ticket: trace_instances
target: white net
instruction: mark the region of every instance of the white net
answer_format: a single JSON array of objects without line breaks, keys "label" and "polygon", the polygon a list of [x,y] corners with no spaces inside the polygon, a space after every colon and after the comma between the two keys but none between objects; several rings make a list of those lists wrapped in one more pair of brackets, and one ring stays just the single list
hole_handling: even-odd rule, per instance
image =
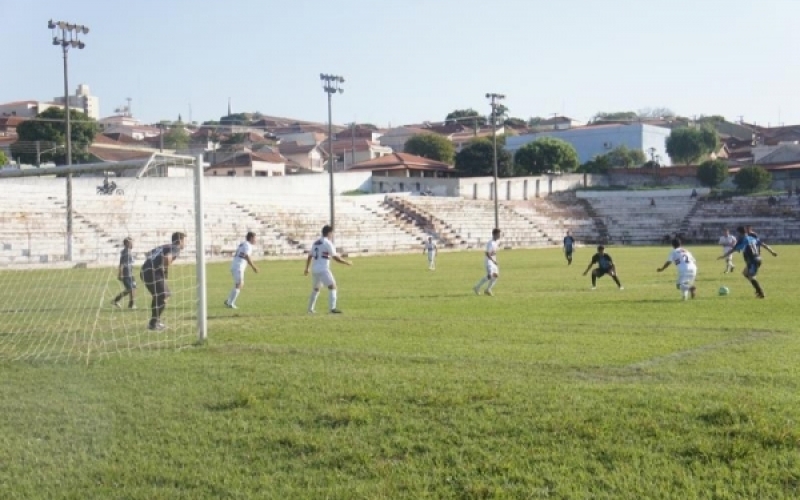
[{"label": "white net", "polygon": [[[123,171],[109,164],[109,177],[100,173],[73,177],[73,216],[72,259],[68,258],[66,179],[51,177],[0,178],[0,311],[0,360],[89,360],[98,357],[124,354],[139,350],[155,351],[190,346],[198,339],[198,288],[195,243],[195,188],[192,158],[159,157],[150,159],[146,177],[136,178],[137,164]],[[170,294],[160,320],[166,326],[163,330],[150,328],[151,296],[139,274],[148,251],[170,242],[175,231],[186,234],[185,247],[169,271],[167,282]],[[120,256],[125,238],[131,238],[133,265],[129,277],[137,283],[134,289],[121,280]],[[131,287],[134,294],[124,294]]]}]

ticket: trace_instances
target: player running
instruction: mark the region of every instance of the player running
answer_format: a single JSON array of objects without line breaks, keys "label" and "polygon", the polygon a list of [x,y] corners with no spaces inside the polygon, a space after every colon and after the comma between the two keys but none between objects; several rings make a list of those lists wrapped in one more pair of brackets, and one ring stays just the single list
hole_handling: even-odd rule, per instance
[{"label": "player running", "polygon": [[745,227],[739,226],[737,230],[738,237],[736,245],[722,256],[718,258],[720,260],[728,257],[734,252],[742,252],[743,258],[745,262],[745,268],[743,272],[743,276],[750,281],[756,292],[756,298],[765,298],[765,294],[760,284],[757,279],[757,275],[762,263],[760,252],[762,247],[768,250],[775,258],[778,254],[774,251],[765,243],[758,238],[749,226]]},{"label": "player running", "polygon": [[[736,237],[730,234],[729,230],[725,228],[725,234],[720,237],[718,244],[723,247],[723,254],[727,254],[736,245],[737,241]],[[726,262],[726,267],[724,273],[733,272],[735,267],[733,263],[733,258],[732,253],[727,256]]]},{"label": "player running", "polygon": [[575,241],[571,234],[572,233],[568,230],[563,240],[563,250],[569,266],[571,265],[573,258],[573,254],[575,243]]},{"label": "player running", "polygon": [[342,264],[350,266],[353,264],[337,255],[335,246],[331,240],[333,233],[333,228],[327,225],[322,228],[322,237],[314,242],[307,258],[304,274],[308,276],[310,267],[313,260],[312,273],[312,292],[309,299],[308,310],[308,314],[314,314],[316,302],[320,292],[320,286],[323,285],[329,289],[329,311],[333,314],[342,314],[341,310],[337,309],[337,292],[336,283],[333,275],[330,270],[330,260],[332,259]]},{"label": "player running", "polygon": [[123,241],[123,248],[120,254],[118,273],[118,280],[123,282],[124,290],[114,298],[112,303],[114,307],[121,308],[119,302],[124,296],[129,296],[128,309],[135,309],[135,298],[136,282],[133,273],[133,268],[134,258],[132,253],[133,241],[131,237],[126,237]]},{"label": "player running", "polygon": [[484,284],[489,283],[484,293],[486,296],[493,296],[493,289],[499,276],[499,268],[497,261],[498,241],[501,235],[500,229],[495,228],[492,232],[492,239],[487,243],[485,253],[485,264],[486,274],[476,285],[473,290],[476,295],[480,295],[480,291]]},{"label": "player running", "polygon": [[180,256],[180,251],[184,248],[185,234],[181,232],[172,233],[171,244],[166,244],[155,248],[149,252],[140,272],[140,275],[152,297],[151,306],[151,318],[148,326],[149,330],[165,330],[165,326],[160,320],[170,294],[167,282],[170,265]]},{"label": "player running", "polygon": [[435,269],[435,257],[438,252],[438,248],[436,244],[432,239],[433,238],[429,236],[426,242],[424,243],[423,254],[427,253],[428,263],[428,269],[434,271]]},{"label": "player running", "polygon": [[231,266],[231,273],[233,278],[234,286],[224,303],[226,307],[233,309],[237,309],[236,302],[244,284],[244,273],[248,264],[256,274],[260,271],[251,260],[251,256],[253,249],[253,245],[256,241],[256,236],[254,232],[247,232],[245,241],[239,244],[235,253]]},{"label": "player running", "polygon": [[662,272],[673,263],[676,267],[678,272],[676,286],[682,293],[683,300],[687,300],[690,295],[693,300],[696,294],[696,288],[694,284],[697,274],[697,267],[696,260],[690,252],[682,247],[682,243],[680,239],[676,237],[672,241],[673,250],[668,257],[663,266],[657,269],[657,272]]},{"label": "player running", "polygon": [[624,290],[617,276],[615,265],[610,255],[605,252],[605,248],[602,244],[597,247],[597,253],[593,256],[589,265],[583,274],[585,276],[594,265],[597,264],[599,268],[593,270],[591,275],[592,283],[592,290],[596,290],[596,283],[597,279],[607,274],[612,278],[617,285],[619,290]]}]

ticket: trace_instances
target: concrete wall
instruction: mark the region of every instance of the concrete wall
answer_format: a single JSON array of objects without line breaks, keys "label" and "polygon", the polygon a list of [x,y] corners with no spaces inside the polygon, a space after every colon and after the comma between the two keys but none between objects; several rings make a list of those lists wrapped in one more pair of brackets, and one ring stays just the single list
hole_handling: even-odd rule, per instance
[{"label": "concrete wall", "polygon": [[697,178],[697,167],[693,166],[675,167],[652,169],[612,169],[608,175],[609,184],[613,186],[630,186],[634,187],[666,185],[682,185],[694,187],[699,187],[701,186]]},{"label": "concrete wall", "polygon": [[[394,177],[377,176],[372,179],[372,192],[410,192],[414,193],[430,191],[437,196],[460,196],[467,199],[475,199],[488,200],[493,199],[493,177],[443,178]],[[548,175],[532,177],[499,178],[498,194],[499,200],[524,200],[547,196],[552,193],[590,186],[604,186],[608,185],[606,176],[589,174],[569,174],[565,175]]]},{"label": "concrete wall", "polygon": [[[628,190],[620,191],[576,191],[576,197],[590,200],[605,199],[615,199],[624,197],[626,199],[643,198],[643,199],[672,197],[673,198],[690,199],[692,193],[692,189],[666,189],[662,190],[650,190],[632,191]],[[698,196],[703,196],[709,194],[710,188],[696,188]]]}]

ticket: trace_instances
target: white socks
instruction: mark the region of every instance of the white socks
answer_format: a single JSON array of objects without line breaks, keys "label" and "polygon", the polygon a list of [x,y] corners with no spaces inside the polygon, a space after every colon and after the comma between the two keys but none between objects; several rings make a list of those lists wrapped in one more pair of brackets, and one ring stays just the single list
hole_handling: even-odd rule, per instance
[{"label": "white socks", "polygon": [[489,280],[489,286],[487,287],[487,291],[491,292],[493,288],[497,281],[497,278],[493,278]]},{"label": "white socks", "polygon": [[337,301],[337,289],[330,289],[328,298],[329,304],[329,309],[331,310],[336,309]]},{"label": "white socks", "polygon": [[240,289],[234,287],[234,288],[229,295],[228,299],[227,301],[229,305],[235,305],[235,301],[236,301],[240,293]]},{"label": "white socks", "polygon": [[312,290],[312,292],[309,299],[308,311],[314,311],[316,303],[318,297],[320,292],[317,290]]},{"label": "white socks", "polygon": [[474,288],[480,290],[483,285],[488,281],[489,281],[488,278],[484,277],[478,282],[478,284]]}]

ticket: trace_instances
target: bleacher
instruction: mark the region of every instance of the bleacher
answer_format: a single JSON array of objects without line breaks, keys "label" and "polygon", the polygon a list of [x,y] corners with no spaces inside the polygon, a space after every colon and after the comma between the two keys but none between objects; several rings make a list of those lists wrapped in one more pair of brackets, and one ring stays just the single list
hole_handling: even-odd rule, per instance
[{"label": "bleacher", "polygon": [[703,243],[716,243],[726,228],[733,232],[738,225],[751,225],[768,242],[796,242],[800,240],[800,198],[795,196],[775,198],[774,204],[770,204],[768,195],[755,197],[737,196],[738,197],[720,198],[706,197],[699,200],[697,208],[690,220],[686,230],[687,239]]},{"label": "bleacher", "polygon": [[691,190],[676,190],[652,192],[614,192],[602,191],[596,192],[588,191],[580,192],[579,196],[588,202],[604,223],[608,233],[607,238],[609,243],[638,245],[645,244],[655,244],[663,242],[665,235],[681,232],[698,199],[691,196]]}]

